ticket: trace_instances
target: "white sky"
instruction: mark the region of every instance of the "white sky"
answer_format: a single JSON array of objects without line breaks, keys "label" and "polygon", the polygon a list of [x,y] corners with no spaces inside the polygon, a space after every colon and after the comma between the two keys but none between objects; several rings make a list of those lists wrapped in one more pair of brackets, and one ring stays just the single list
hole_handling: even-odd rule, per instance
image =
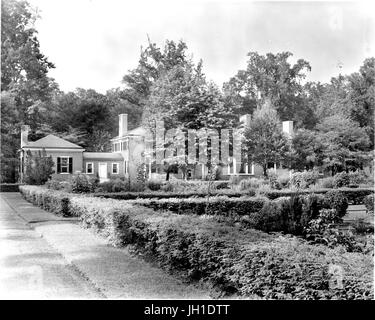
[{"label": "white sky", "polygon": [[304,58],[311,63],[312,70],[307,80],[327,82],[339,73],[338,62],[342,63],[341,74],[347,74],[357,71],[365,58],[375,56],[375,1],[339,2],[268,2],[209,0],[151,0],[28,0],[32,5],[39,7],[41,18],[36,24],[42,51],[57,67],[49,73],[59,83],[61,90],[68,91],[73,90],[77,87],[94,89],[103,93],[109,89],[122,86],[121,81],[124,74],[137,66],[141,46],[147,46],[147,33],[153,41],[162,47],[166,39],[177,40],[184,39],[196,62],[202,57],[206,76],[220,86],[239,70],[246,68],[246,54],[250,51],[256,51],[260,53],[288,51],[294,53],[294,59]]}]

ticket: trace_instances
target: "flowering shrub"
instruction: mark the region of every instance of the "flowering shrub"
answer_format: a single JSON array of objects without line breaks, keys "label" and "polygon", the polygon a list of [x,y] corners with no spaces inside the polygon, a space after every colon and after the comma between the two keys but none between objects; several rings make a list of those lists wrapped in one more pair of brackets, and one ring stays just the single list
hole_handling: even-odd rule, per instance
[{"label": "flowering shrub", "polygon": [[87,177],[87,175],[83,174],[75,174],[77,175],[73,175],[71,179],[70,178],[71,189],[73,193],[87,193],[92,192],[95,190],[96,186],[96,181]]}]

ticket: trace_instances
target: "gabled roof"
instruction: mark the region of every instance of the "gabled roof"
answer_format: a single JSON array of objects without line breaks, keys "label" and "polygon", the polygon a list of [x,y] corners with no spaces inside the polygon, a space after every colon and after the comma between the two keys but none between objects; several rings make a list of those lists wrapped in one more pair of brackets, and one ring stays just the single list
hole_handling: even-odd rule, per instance
[{"label": "gabled roof", "polygon": [[83,152],[83,159],[86,160],[124,160],[122,154],[118,153],[104,152]]},{"label": "gabled roof", "polygon": [[28,144],[23,147],[27,148],[49,148],[70,149],[84,149],[80,146],[75,144],[54,135],[51,134],[38,140],[33,142],[29,142]]}]

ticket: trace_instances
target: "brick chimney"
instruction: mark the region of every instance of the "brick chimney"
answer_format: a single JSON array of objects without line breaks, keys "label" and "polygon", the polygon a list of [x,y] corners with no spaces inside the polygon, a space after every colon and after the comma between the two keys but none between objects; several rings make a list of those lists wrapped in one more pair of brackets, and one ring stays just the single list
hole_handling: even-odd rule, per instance
[{"label": "brick chimney", "polygon": [[282,124],[282,131],[286,134],[288,138],[291,138],[293,134],[293,121],[283,121]]},{"label": "brick chimney", "polygon": [[128,130],[128,115],[126,114],[120,114],[119,117],[119,137],[122,137],[126,135]]},{"label": "brick chimney", "polygon": [[28,143],[28,135],[30,128],[28,125],[22,125],[21,128],[21,148],[27,145]]}]

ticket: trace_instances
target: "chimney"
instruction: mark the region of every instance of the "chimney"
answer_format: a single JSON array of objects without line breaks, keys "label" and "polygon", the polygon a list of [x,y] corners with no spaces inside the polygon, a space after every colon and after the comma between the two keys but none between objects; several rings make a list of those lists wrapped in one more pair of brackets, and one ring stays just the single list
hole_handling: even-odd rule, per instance
[{"label": "chimney", "polygon": [[22,125],[21,128],[21,148],[27,145],[28,143],[28,135],[30,128],[28,125]]},{"label": "chimney", "polygon": [[119,117],[119,137],[122,137],[126,135],[127,133],[128,121],[127,117],[129,116],[126,114],[120,114]]},{"label": "chimney", "polygon": [[291,137],[293,134],[293,121],[283,121],[282,124],[282,131],[286,134],[288,138],[292,138]]},{"label": "chimney", "polygon": [[240,116],[240,122],[241,122],[246,126],[248,126],[246,127],[250,126],[251,118],[251,114],[247,114]]}]

